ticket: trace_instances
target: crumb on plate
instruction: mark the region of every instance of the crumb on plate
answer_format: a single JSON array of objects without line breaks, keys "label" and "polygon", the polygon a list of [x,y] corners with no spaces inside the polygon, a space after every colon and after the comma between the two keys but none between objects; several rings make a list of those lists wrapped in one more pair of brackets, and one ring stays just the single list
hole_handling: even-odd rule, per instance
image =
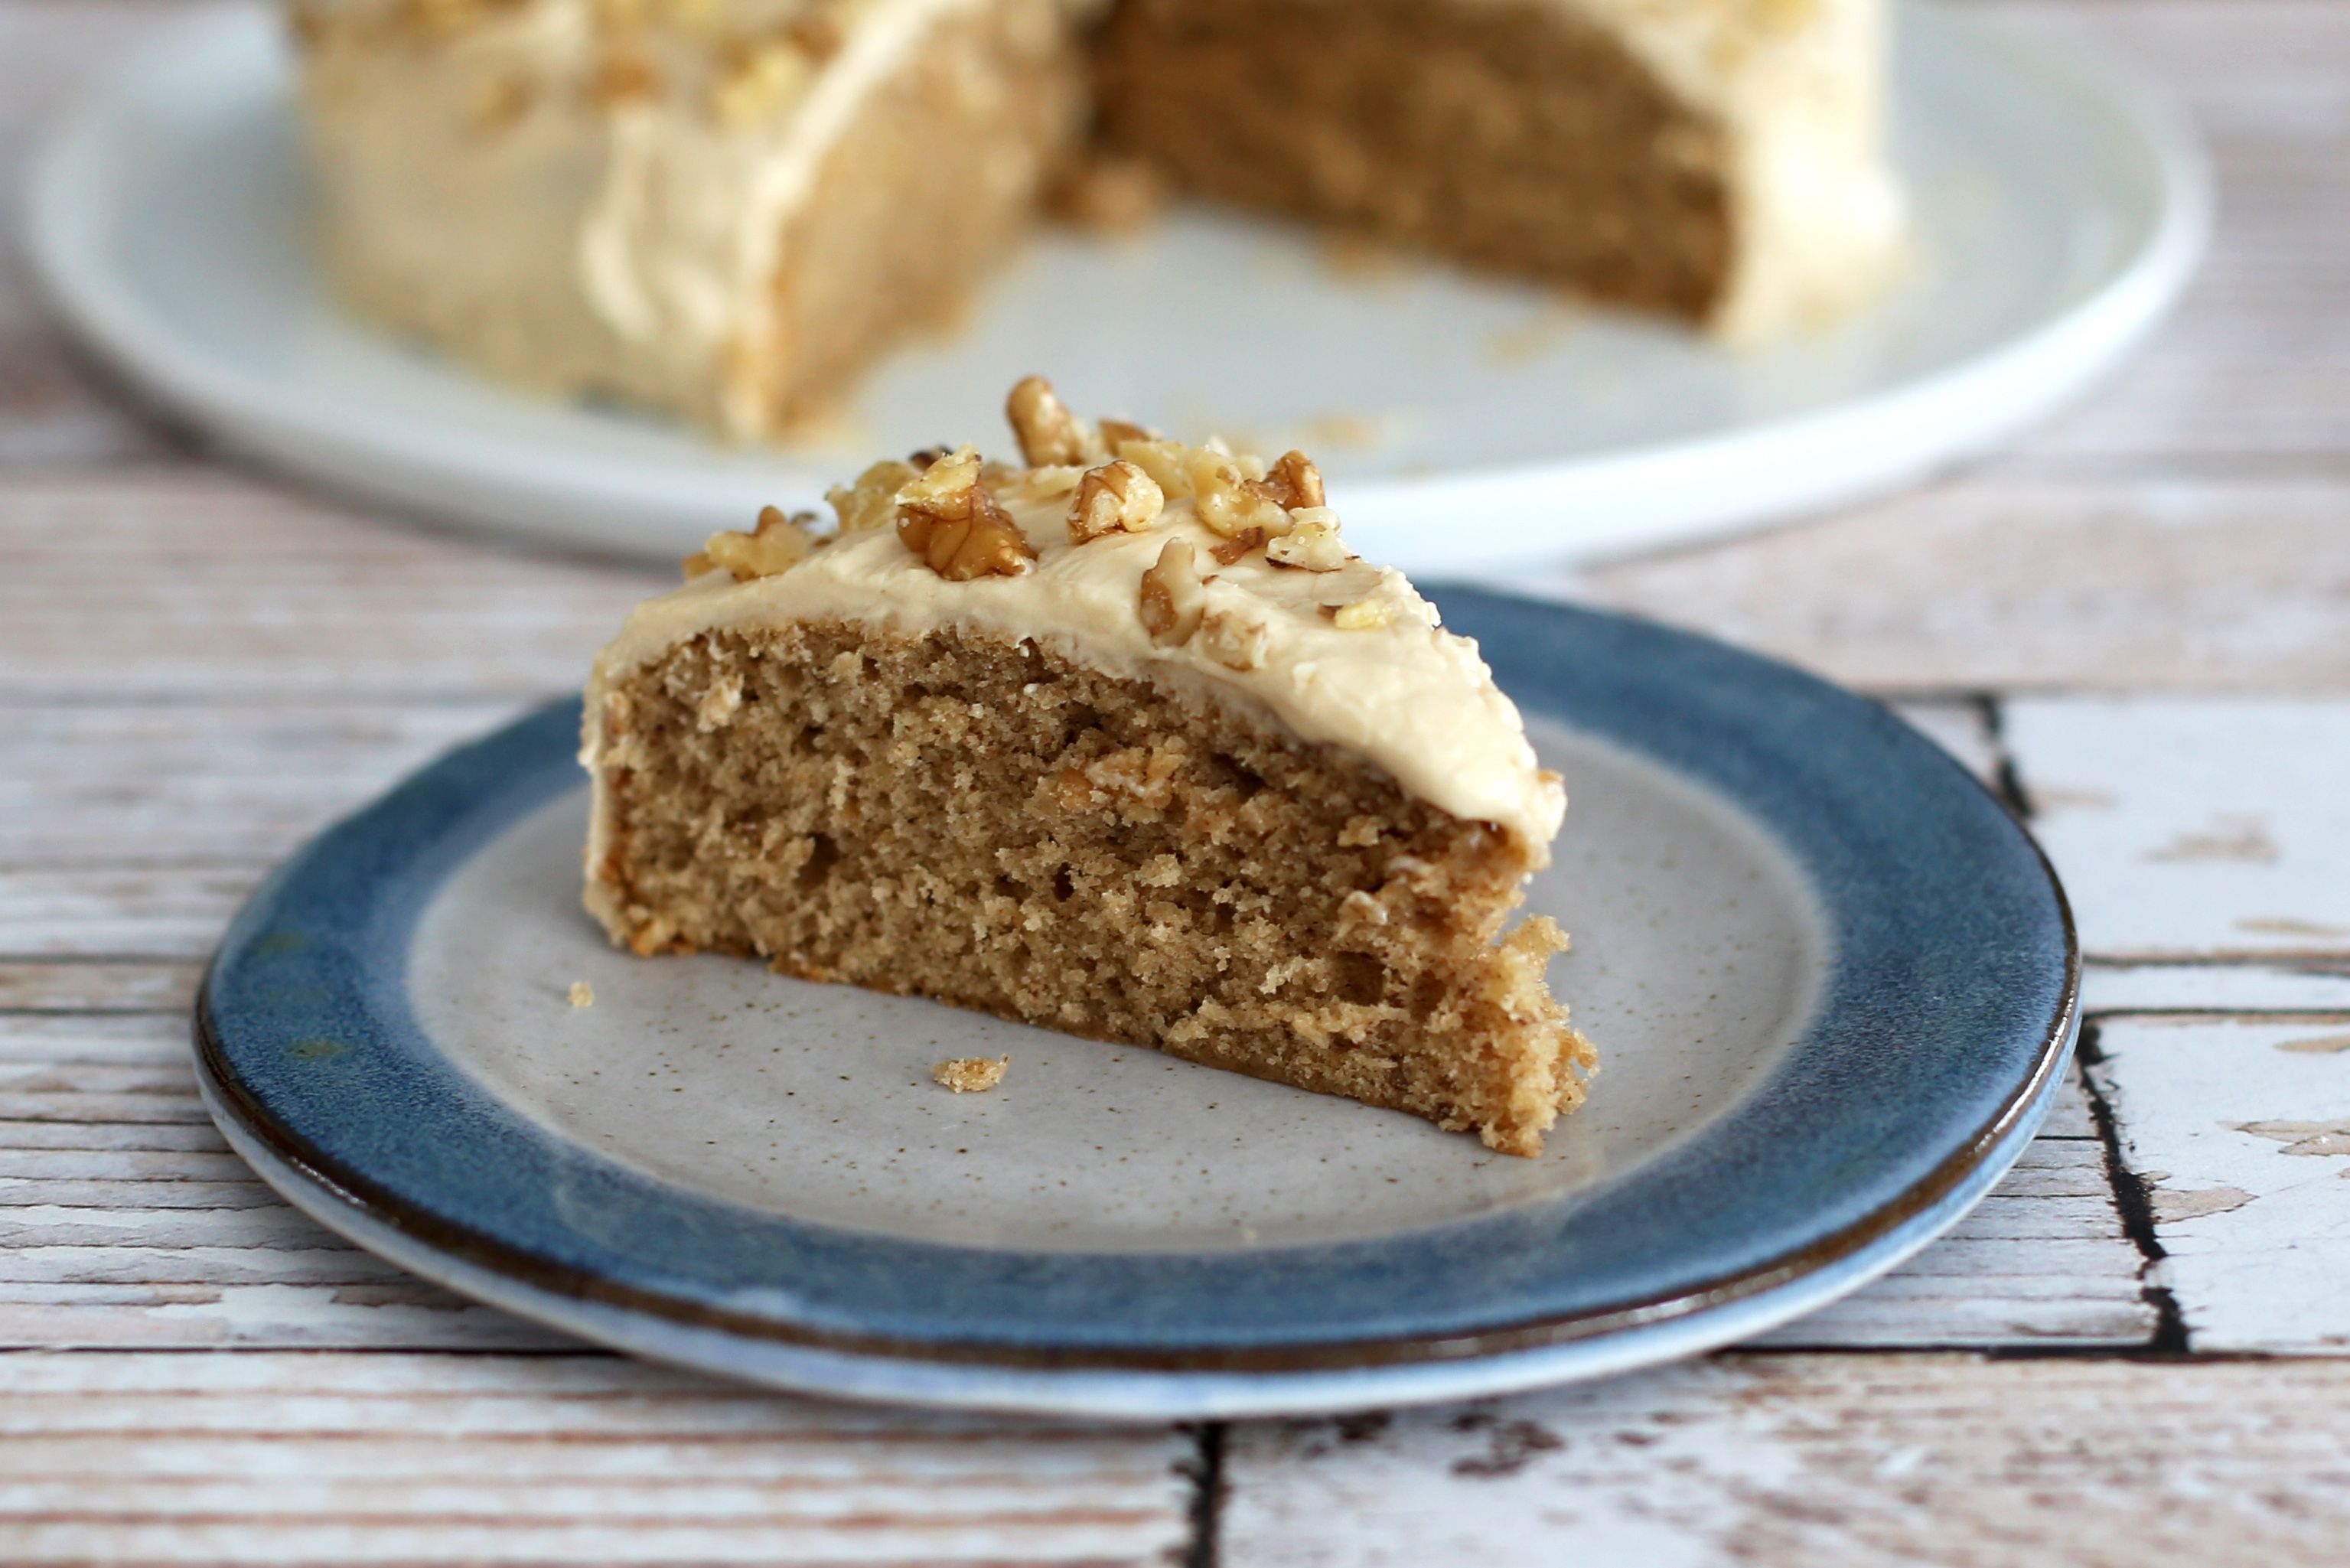
[{"label": "crumb on plate", "polygon": [[585,981],[575,981],[570,985],[568,991],[569,1004],[576,1009],[584,1009],[594,1006],[595,995],[592,986]]},{"label": "crumb on plate", "polygon": [[1008,1068],[1009,1057],[996,1059],[980,1058],[950,1059],[937,1064],[931,1072],[934,1082],[958,1094],[987,1092],[1000,1085]]}]

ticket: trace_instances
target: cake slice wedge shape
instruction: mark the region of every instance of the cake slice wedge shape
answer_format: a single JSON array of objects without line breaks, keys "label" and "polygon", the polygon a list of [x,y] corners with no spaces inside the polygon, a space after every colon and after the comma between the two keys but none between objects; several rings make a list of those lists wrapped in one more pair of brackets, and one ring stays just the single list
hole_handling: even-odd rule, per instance
[{"label": "cake slice wedge shape", "polygon": [[1351,555],[1312,462],[1294,452],[1273,462],[1110,421],[1080,421],[1033,377],[1010,400],[1019,461],[986,462],[971,447],[878,463],[832,493],[836,527],[769,511],[751,532],[715,535],[680,589],[640,605],[597,662],[586,699],[583,759],[594,779],[585,903],[616,941],[641,954],[712,950],[764,959],[785,974],[919,996],[1411,1113],[1513,1155],[1538,1155],[1545,1131],[1580,1102],[1596,1058],[1544,980],[1565,937],[1541,916],[1503,930],[1560,826],[1566,799],[1471,641],[1451,635],[1402,576]]}]

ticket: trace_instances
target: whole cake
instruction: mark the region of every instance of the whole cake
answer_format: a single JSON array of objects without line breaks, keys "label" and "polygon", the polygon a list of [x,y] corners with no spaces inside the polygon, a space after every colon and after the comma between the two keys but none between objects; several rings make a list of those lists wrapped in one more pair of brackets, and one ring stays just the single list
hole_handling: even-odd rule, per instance
[{"label": "whole cake", "polygon": [[1544,984],[1546,962],[1566,941],[1546,918],[1502,929],[1559,827],[1566,801],[1470,642],[1447,633],[1403,577],[1350,555],[1312,462],[1295,452],[1274,462],[1073,416],[1035,379],[1011,400],[1022,462],[993,464],[968,448],[879,463],[832,494],[836,530],[769,511],[753,532],[714,535],[679,590],[639,606],[598,662],[587,694],[583,758],[595,781],[585,901],[616,940],[640,953],[714,950],[764,958],[786,974],[914,994],[1410,1112],[1522,1156],[1581,1097],[1596,1056]]},{"label": "whole cake", "polygon": [[950,312],[1014,244],[1048,190],[1094,159],[1111,156],[1194,191],[1755,337],[1835,316],[1876,288],[1898,248],[1901,204],[1880,151],[1884,0],[294,0],[325,264],[353,308],[516,382],[672,410],[744,439],[774,434],[898,337]]}]

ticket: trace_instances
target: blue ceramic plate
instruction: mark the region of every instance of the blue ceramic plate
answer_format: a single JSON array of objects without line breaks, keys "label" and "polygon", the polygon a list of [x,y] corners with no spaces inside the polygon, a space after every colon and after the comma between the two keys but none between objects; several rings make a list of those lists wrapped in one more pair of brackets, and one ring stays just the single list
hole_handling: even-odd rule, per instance
[{"label": "blue ceramic plate", "polygon": [[[1477,639],[1575,798],[1556,862],[1529,894],[1577,938],[1551,975],[1605,1058],[1590,1100],[1535,1161],[1507,1158],[1402,1116],[908,1000],[794,981],[725,958],[639,961],[611,950],[577,906],[584,801],[573,703],[556,704],[433,764],[306,848],[254,898],[228,932],[196,1010],[197,1049],[212,1110],[233,1144],[293,1201],[365,1247],[470,1295],[611,1345],[779,1386],[881,1400],[1158,1418],[1326,1410],[1489,1393],[1617,1371],[1754,1334],[1866,1282],[1946,1229],[2007,1168],[2033,1131],[2074,1038],[2077,959],[2064,898],[2031,839],[1970,776],[1885,710],[1783,667],[1650,624],[1458,590],[1438,596],[1449,624]],[[954,1096],[928,1080],[936,1060],[976,1054],[1014,1058],[995,1094]]]}]

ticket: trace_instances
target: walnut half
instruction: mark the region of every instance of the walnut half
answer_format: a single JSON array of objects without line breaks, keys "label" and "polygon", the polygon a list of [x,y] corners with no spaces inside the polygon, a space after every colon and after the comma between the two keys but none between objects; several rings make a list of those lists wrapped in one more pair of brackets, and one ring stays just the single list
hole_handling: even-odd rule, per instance
[{"label": "walnut half", "polygon": [[1102,454],[1098,435],[1086,428],[1062,402],[1045,378],[1031,375],[1015,385],[1007,400],[1006,413],[1017,438],[1025,462],[1031,466],[1083,464],[1098,459]]},{"label": "walnut half", "polygon": [[1066,523],[1071,541],[1081,545],[1113,532],[1141,533],[1158,522],[1164,506],[1164,494],[1158,483],[1141,467],[1123,460],[1114,460],[1085,472]]},{"label": "walnut half", "polygon": [[968,581],[988,576],[1019,576],[1028,571],[1035,554],[1018,527],[998,504],[982,480],[981,462],[974,450],[967,446],[938,461],[896,493],[897,527],[899,539],[942,577],[954,581]]}]

